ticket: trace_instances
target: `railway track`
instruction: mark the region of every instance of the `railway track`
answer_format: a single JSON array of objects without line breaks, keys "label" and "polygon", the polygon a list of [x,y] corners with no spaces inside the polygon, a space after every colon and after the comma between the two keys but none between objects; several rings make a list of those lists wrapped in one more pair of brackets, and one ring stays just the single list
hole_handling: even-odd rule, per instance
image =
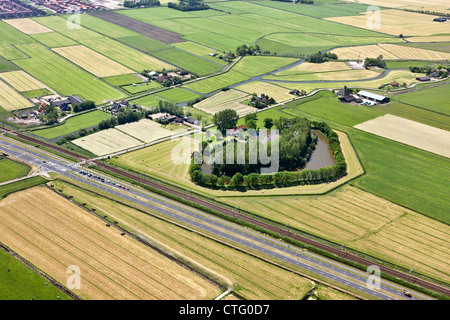
[{"label": "railway track", "polygon": [[[149,180],[119,168],[102,163],[98,161],[92,161],[97,166],[118,175],[157,189],[175,196],[192,202],[230,217],[233,217],[258,227],[262,228],[324,251],[344,258],[349,261],[355,262],[364,266],[369,266],[374,265],[373,261],[348,252],[344,252],[337,248],[301,235],[289,231],[283,228],[235,211],[217,204],[212,201],[203,199],[193,195],[158,182]],[[384,266],[379,266],[381,272],[398,278],[408,282],[450,297],[450,289],[440,285],[395,269]],[[90,159],[59,147],[28,136],[21,133],[17,133],[7,129],[3,129],[6,131],[30,142],[51,149],[82,161],[88,161]]]}]

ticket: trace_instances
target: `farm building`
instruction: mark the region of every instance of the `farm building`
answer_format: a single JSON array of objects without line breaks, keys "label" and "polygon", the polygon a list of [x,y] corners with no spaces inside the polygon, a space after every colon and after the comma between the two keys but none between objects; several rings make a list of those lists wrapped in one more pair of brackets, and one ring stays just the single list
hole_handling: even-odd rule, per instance
[{"label": "farm building", "polygon": [[420,76],[422,77],[417,77],[416,80],[421,81],[430,81],[431,79],[430,77],[426,76]]},{"label": "farm building", "polygon": [[358,94],[361,98],[378,103],[386,103],[390,101],[391,100],[387,97],[373,93],[366,91],[359,91]]}]

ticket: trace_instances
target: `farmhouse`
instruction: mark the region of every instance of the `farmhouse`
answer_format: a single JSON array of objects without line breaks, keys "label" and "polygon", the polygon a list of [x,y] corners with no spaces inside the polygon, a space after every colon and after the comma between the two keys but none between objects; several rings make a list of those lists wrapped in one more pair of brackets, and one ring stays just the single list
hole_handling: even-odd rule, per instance
[{"label": "farmhouse", "polygon": [[379,103],[386,103],[390,101],[391,100],[387,97],[373,93],[366,91],[359,91],[358,94],[360,97],[372,102]]}]

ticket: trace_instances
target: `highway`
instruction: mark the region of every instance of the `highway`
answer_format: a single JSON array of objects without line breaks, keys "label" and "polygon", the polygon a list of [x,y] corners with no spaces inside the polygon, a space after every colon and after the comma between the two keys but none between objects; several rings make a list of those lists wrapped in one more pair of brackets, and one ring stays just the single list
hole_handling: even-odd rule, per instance
[{"label": "highway", "polygon": [[[387,300],[406,299],[415,300],[430,299],[420,293],[409,291],[413,293],[411,298],[404,296],[402,287],[382,279],[379,288],[375,288],[367,284],[370,274],[305,251],[301,249],[245,228],[233,223],[191,208],[116,180],[103,174],[96,173],[80,167],[78,164],[45,152],[39,149],[0,135],[0,151],[40,168],[39,174],[45,174],[49,172],[55,172],[101,191],[106,192],[113,196],[118,197],[146,208],[152,212],[156,212],[163,217],[169,218],[189,227],[211,234],[226,243],[231,243],[267,257],[271,257],[274,262],[281,261],[288,264],[299,267],[315,275],[311,277],[325,278],[342,285],[350,287],[369,295],[376,299]],[[126,188],[118,188],[119,183]],[[106,181],[101,182],[101,175]]]}]

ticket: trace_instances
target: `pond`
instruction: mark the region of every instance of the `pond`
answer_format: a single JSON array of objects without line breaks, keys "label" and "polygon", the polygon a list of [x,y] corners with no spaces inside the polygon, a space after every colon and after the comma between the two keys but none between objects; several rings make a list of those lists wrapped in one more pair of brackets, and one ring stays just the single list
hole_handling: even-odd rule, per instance
[{"label": "pond", "polygon": [[320,131],[316,130],[311,130],[318,138],[315,150],[313,152],[309,160],[305,166],[302,170],[316,170],[325,167],[334,165],[334,157],[333,152],[330,147],[327,139]]}]

